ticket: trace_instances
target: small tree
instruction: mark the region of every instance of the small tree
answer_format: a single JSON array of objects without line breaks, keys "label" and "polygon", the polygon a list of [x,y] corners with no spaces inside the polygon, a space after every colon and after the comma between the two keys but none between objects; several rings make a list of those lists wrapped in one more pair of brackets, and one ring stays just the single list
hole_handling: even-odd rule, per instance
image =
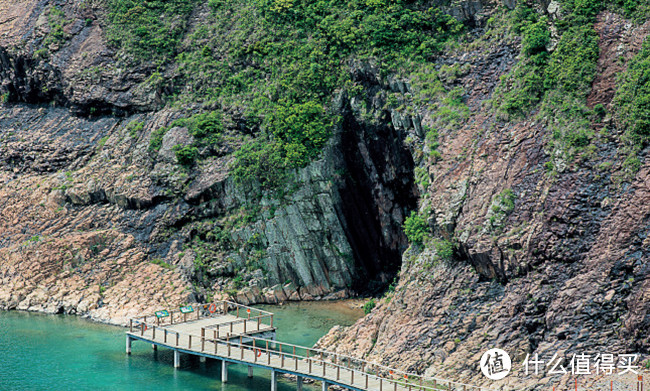
[{"label": "small tree", "polygon": [[370,300],[366,302],[363,306],[364,313],[367,315],[375,308],[376,304],[376,302],[374,298],[371,298]]},{"label": "small tree", "polygon": [[405,233],[409,241],[410,242],[417,245],[421,245],[423,241],[429,234],[429,228],[427,223],[423,217],[419,215],[414,211],[412,211],[410,216],[405,219],[403,226]]}]

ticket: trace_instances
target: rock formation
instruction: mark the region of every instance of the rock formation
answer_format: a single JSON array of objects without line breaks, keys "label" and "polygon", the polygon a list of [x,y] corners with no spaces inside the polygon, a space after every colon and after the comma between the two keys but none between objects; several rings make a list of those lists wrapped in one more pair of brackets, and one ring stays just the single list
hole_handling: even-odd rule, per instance
[{"label": "rock formation", "polygon": [[[429,2],[464,23],[464,34],[421,69],[391,68],[373,56],[347,59],[343,65],[350,84],[333,92],[329,108],[339,120],[319,155],[305,166],[290,169],[281,189],[269,189],[259,181],[237,182],[232,174],[235,154],[260,125],[246,116],[246,108],[191,101],[173,102],[171,97],[203,85],[183,85],[176,60],[134,62],[106,40],[107,12],[101,1],[0,1],[0,308],[76,314],[118,324],[134,313],[224,296],[246,303],[341,298],[360,293],[374,295],[386,291],[375,310],[348,329],[335,328],[320,345],[415,372],[489,385],[475,365],[487,347],[501,347],[519,364],[527,354],[621,353],[650,354],[650,167],[645,143],[631,156],[638,166],[629,170],[625,122],[616,117],[619,79],[650,33],[650,22],[633,20],[618,9],[600,9],[590,25],[597,38],[597,57],[580,114],[541,96],[520,114],[503,110],[505,97],[527,76],[516,71],[536,54],[548,65],[566,43],[560,35],[570,2],[471,1]],[[222,143],[193,149],[198,137],[185,120],[207,108],[223,110]],[[190,34],[198,31],[213,5],[200,4],[189,14],[182,49],[191,47]],[[539,388],[556,379],[526,377],[519,371],[496,385]],[[542,26],[541,44],[524,37],[534,28],[514,27],[510,14],[519,12],[525,26]],[[409,242],[403,228],[409,214],[424,237]],[[184,166],[178,151],[184,148],[203,157],[198,162]],[[550,75],[544,93],[551,97],[563,75]],[[570,121],[582,125],[572,139],[563,134]],[[231,69],[260,66],[253,63],[232,64]],[[222,55],[205,45],[204,55]]]}]

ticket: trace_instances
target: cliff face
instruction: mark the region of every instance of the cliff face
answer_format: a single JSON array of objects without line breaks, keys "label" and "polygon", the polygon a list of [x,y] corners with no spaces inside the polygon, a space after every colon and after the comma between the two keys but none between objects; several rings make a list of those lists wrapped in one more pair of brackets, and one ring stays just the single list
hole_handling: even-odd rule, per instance
[{"label": "cliff face", "polygon": [[[464,87],[471,113],[461,126],[439,133],[441,157],[421,162],[430,181],[421,192],[420,210],[429,216],[427,227],[439,238],[423,246],[413,245],[404,255],[398,283],[384,295],[372,312],[349,328],[334,328],[318,345],[371,360],[399,365],[410,371],[486,385],[534,389],[573,384],[567,375],[559,381],[557,376],[524,374],[522,363],[528,353],[549,360],[556,352],[568,366],[573,353],[639,353],[641,363],[650,352],[650,260],[648,231],[650,218],[650,169],[645,148],[639,170],[627,180],[619,180],[624,167],[620,153],[623,131],[610,116],[589,125],[603,132],[594,141],[594,154],[568,161],[566,170],[548,175],[550,124],[533,113],[528,118],[503,122],[488,107],[499,78],[515,64],[517,43],[484,46],[478,51],[460,50],[444,60],[467,65],[467,71],[452,84]],[[621,16],[606,11],[598,15],[595,25],[600,50],[595,77],[587,101],[590,108],[600,104],[613,113],[617,79],[648,35],[650,23],[632,24]],[[508,351],[516,371],[502,381],[492,382],[483,376],[477,366],[482,354],[494,346]],[[444,258],[436,241],[457,240],[452,256]],[[422,122],[432,122],[437,112],[421,111]]]},{"label": "cliff face", "polygon": [[[390,281],[399,268],[401,255],[408,245],[401,227],[406,212],[416,207],[417,194],[413,181],[413,161],[401,135],[385,121],[367,126],[352,116],[348,97],[341,93],[336,104],[343,119],[319,159],[292,174],[281,195],[271,194],[255,183],[237,185],[227,173],[239,141],[225,144],[212,156],[190,170],[179,166],[173,147],[193,140],[186,127],[173,125],[162,139],[159,152],[148,148],[152,133],[182,115],[178,109],[164,108],[160,97],[165,91],[150,81],[153,65],[121,63],[114,49],[107,46],[102,28],[106,12],[99,4],[87,3],[1,2],[2,15],[7,17],[0,25],[0,72],[5,103],[0,109],[0,141],[2,176],[1,267],[2,285],[0,300],[1,307],[83,314],[99,320],[119,323],[137,311],[229,294],[244,303],[344,297],[355,291],[375,290]],[[243,124],[234,117],[226,122],[227,134],[240,135]],[[171,77],[171,70],[160,77]]]},{"label": "cliff face", "polygon": [[[314,160],[286,170],[281,187],[270,188],[261,181],[237,181],[232,171],[238,154],[252,138],[260,139],[260,121],[247,113],[267,96],[194,99],[195,91],[232,88],[218,78],[231,73],[242,90],[239,71],[253,79],[272,59],[265,58],[282,39],[254,41],[262,32],[234,33],[231,24],[245,32],[247,18],[263,18],[253,5],[227,1],[196,5],[181,23],[174,19],[170,26],[185,26],[176,59],[137,61],[107,42],[108,12],[102,2],[0,1],[0,225],[0,307],[82,314],[118,324],[135,312],[229,295],[244,303],[343,297],[358,292],[376,293],[398,277],[375,309],[350,329],[336,329],[321,342],[329,348],[427,374],[485,383],[475,364],[488,346],[506,349],[519,364],[527,354],[578,354],[584,352],[649,353],[650,307],[649,291],[650,170],[645,142],[631,152],[629,129],[617,114],[620,79],[650,33],[650,25],[614,9],[599,9],[588,17],[568,8],[574,2],[442,2],[442,10],[464,22],[463,33],[452,41],[423,41],[426,60],[392,64],[367,53],[327,65],[342,70],[346,81],[326,99],[335,118],[330,137]],[[503,383],[542,387],[550,378],[526,378],[517,372]],[[219,143],[206,144],[198,126],[212,126],[219,121]],[[297,72],[291,76],[317,89],[323,80]],[[272,172],[273,156],[263,155],[262,168]],[[243,40],[234,60],[226,46]],[[264,75],[254,89],[264,89],[274,75]],[[220,112],[224,118],[210,122],[204,112]],[[331,40],[361,43],[342,33]],[[199,55],[201,67],[185,61],[190,55]],[[441,4],[413,2],[422,9]],[[283,79],[282,89],[296,87]],[[318,69],[320,57],[308,69]]]},{"label": "cliff face", "polygon": [[189,282],[179,274],[149,263],[143,240],[150,235],[153,222],[162,217],[164,210],[158,206],[159,200],[151,195],[144,184],[126,178],[138,165],[130,160],[137,155],[133,141],[122,144],[120,150],[125,153],[132,152],[129,157],[114,158],[113,164],[105,165],[118,150],[98,148],[98,144],[105,146],[118,128],[119,119],[106,117],[89,120],[73,116],[65,109],[16,104],[5,108],[0,116],[2,145],[2,204],[1,293],[2,307],[84,314],[103,321],[123,322],[126,316],[160,305],[171,305],[188,300]]}]

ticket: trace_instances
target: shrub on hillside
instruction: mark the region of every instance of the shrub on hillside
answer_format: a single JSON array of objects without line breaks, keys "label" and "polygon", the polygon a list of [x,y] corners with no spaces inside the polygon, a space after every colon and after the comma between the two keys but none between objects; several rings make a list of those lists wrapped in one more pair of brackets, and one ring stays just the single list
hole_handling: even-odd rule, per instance
[{"label": "shrub on hillside", "polygon": [[425,238],[429,236],[430,232],[429,227],[425,219],[414,211],[412,211],[410,216],[405,219],[403,226],[405,233],[410,243],[418,245],[422,245]]}]

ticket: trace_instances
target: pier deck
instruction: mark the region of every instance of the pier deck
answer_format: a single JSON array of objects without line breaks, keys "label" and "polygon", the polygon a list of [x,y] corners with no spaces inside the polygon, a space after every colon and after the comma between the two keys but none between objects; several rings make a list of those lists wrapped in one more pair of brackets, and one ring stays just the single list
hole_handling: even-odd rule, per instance
[{"label": "pier deck", "polygon": [[297,376],[297,389],[301,391],[303,378],[310,378],[321,382],[324,391],[332,384],[351,390],[372,391],[440,391],[445,390],[479,391],[491,389],[437,378],[425,377],[386,367],[382,365],[331,352],[276,341],[272,313],[225,301],[218,304],[200,305],[195,313],[189,314],[169,311],[167,316],[161,318],[150,315],[132,319],[126,337],[126,351],[130,354],[132,341],[139,340],[174,351],[174,367],[180,367],[180,353],[221,360],[221,382],[228,382],[228,364],[241,364],[249,367],[249,376],[253,376],[253,367],[271,370],[271,391],[277,391],[277,374],[289,374]]},{"label": "pier deck", "polygon": [[237,338],[241,335],[251,335],[273,333],[275,328],[260,322],[258,326],[258,320],[248,320],[240,321],[241,319],[231,315],[220,315],[215,317],[189,321],[161,327],[171,332],[177,332],[182,334],[201,335],[202,329],[205,330],[206,334],[214,339],[219,338],[224,339],[231,338]]}]

